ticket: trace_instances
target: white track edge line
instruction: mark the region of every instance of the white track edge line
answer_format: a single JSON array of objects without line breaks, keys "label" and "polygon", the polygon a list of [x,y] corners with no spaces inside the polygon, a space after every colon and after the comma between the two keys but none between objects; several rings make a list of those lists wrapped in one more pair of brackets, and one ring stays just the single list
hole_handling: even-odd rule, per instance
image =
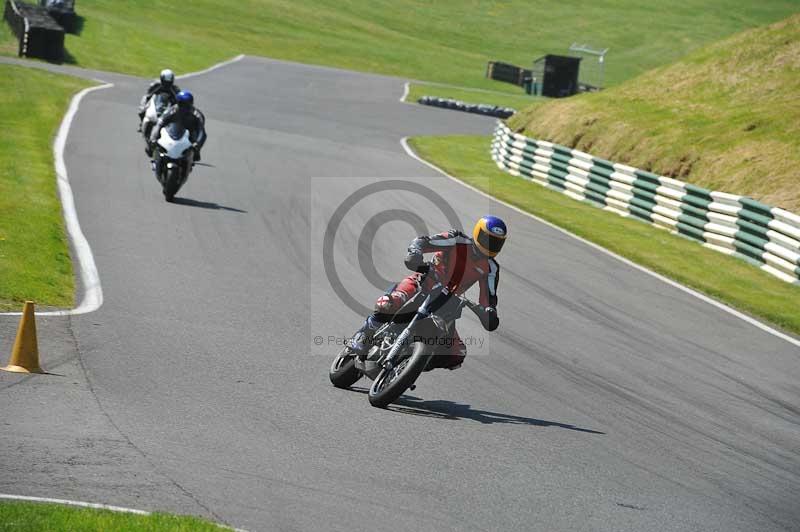
[{"label": "white track edge line", "polygon": [[25,501],[32,502],[45,502],[87,508],[108,510],[116,512],[143,515],[151,515],[151,512],[135,509],[104,504],[54,498],[28,496],[7,494],[0,493],[0,499]]},{"label": "white track edge line", "polygon": [[57,311],[50,315],[81,314],[91,312],[99,308],[103,302],[103,295],[99,275],[90,246],[81,229],[69,180],[64,155],[68,135],[81,101],[86,94],[95,91],[114,87],[111,83],[85,89],[79,92],[73,99],[60,127],[53,146],[55,161],[56,175],[66,226],[76,252],[80,269],[80,276],[85,292],[79,307],[69,311]]},{"label": "white track edge line", "polygon": [[791,344],[800,347],[800,341],[761,322],[729,306],[638,264],[599,245],[583,238],[569,231],[480,190],[450,175],[442,169],[418,156],[407,143],[408,137],[403,137],[400,143],[408,155],[448,178],[477,193],[502,205],[558,231],[587,245],[632,267],[726,312],[758,328]]},{"label": "white track edge line", "polygon": [[402,95],[399,100],[399,102],[404,103],[406,103],[406,99],[409,93],[410,87],[409,88],[410,83],[405,81],[404,85],[404,89]]},{"label": "white track edge line", "polygon": [[215,70],[229,65],[242,60],[245,56],[244,54],[240,54],[240,55],[225,61],[215,64],[210,67],[200,71],[188,73],[176,76],[176,79],[184,79],[209,73]]},{"label": "white track edge line", "polygon": [[[35,312],[41,316],[59,316],[83,314],[96,310],[102,305],[103,297],[99,276],[90,246],[81,229],[64,159],[64,153],[66,142],[72,123],[84,96],[93,91],[111,88],[114,84],[107,83],[102,85],[87,88],[80,91],[73,97],[61,123],[53,145],[53,150],[57,185],[67,232],[76,254],[80,276],[84,289],[83,299],[78,307],[70,310]],[[21,312],[9,312],[0,315],[21,315]]]},{"label": "white track edge line", "polygon": [[[57,316],[78,315],[93,312],[103,304],[103,295],[98,272],[90,246],[81,230],[63,156],[67,138],[73,121],[83,97],[90,92],[113,87],[114,83],[107,83],[102,80],[95,80],[104,84],[84,89],[73,97],[61,123],[53,145],[57,183],[68,235],[76,252],[80,270],[79,274],[85,290],[83,298],[79,306],[73,309],[56,311],[34,312],[38,316]],[[198,72],[175,76],[180,79],[204,74],[239,61],[244,58],[244,53]],[[0,316],[20,316],[22,312],[2,312]]]},{"label": "white track edge line", "polygon": [[[33,502],[50,503],[94,509],[107,510],[120,513],[127,513],[146,516],[152,515],[152,512],[142,510],[99,503],[95,503],[65,499],[7,494],[0,493],[0,499]],[[223,529],[232,530],[235,532],[248,532],[243,529],[231,527],[217,523],[213,523]]]}]

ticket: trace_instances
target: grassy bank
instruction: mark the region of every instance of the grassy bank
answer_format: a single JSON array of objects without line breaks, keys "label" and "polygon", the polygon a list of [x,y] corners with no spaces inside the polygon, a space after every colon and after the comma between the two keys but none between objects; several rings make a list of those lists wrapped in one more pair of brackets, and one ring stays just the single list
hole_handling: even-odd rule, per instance
[{"label": "grassy bank", "polygon": [[75,5],[84,22],[80,36],[66,37],[66,49],[80,66],[152,76],[167,64],[182,72],[198,69],[240,53],[246,53],[475,87],[518,93],[520,88],[483,79],[487,60],[501,60],[526,66],[544,53],[563,53],[574,40],[611,48],[607,63],[606,80],[612,85],[673,60],[700,46],[747,28],[779,20],[798,8],[795,0],[767,0],[743,3],[737,0],[682,0],[679,5],[638,0],[626,0],[594,2],[530,0],[435,2],[419,0],[310,0],[302,2],[283,0],[194,0],[186,4],[159,0],[114,3],[105,0],[82,0]]},{"label": "grassy bank", "polygon": [[749,196],[800,213],[800,107],[798,100],[800,89],[800,14],[773,25],[747,31],[703,49],[670,66],[657,69],[603,93],[579,96],[563,101],[554,101],[519,113],[509,122],[512,127],[531,136],[556,142],[601,156],[712,189]]},{"label": "grassy bank", "polygon": [[0,502],[0,531],[20,531],[31,532],[60,531],[83,532],[115,531],[126,532],[192,532],[196,531],[219,532],[224,529],[213,523],[197,518],[156,513],[148,516],[102,510],[85,509],[53,504],[21,502]]},{"label": "grassy bank", "polygon": [[513,108],[517,110],[540,104],[547,100],[543,98],[530,96],[523,94],[516,95],[495,91],[462,87],[421,83],[410,83],[406,102],[413,103],[423,96],[434,96],[444,98],[450,98],[473,104],[486,104]]},{"label": "grassy bank", "polygon": [[19,310],[26,298],[50,306],[70,307],[74,302],[74,284],[72,268],[56,186],[52,148],[53,138],[73,94],[87,85],[85,81],[14,66],[0,65],[0,310]]},{"label": "grassy bank", "polygon": [[635,262],[746,312],[764,319],[794,333],[800,333],[800,287],[787,284],[743,261],[708,249],[696,243],[640,222],[610,213],[525,180],[502,172],[495,166],[489,155],[490,138],[481,136],[449,136],[445,137],[417,137],[411,139],[411,145],[421,156],[467,183],[496,197],[579,235]]}]

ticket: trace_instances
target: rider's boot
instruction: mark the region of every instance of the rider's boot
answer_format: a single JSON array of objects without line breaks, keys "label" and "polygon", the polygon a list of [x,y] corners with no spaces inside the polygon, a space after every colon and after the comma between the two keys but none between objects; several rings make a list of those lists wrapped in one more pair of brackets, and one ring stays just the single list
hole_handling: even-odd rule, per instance
[{"label": "rider's boot", "polygon": [[461,367],[466,355],[466,347],[456,332],[449,338],[450,344],[446,352],[436,353],[430,359],[424,371],[429,371],[433,369],[440,368],[451,370],[455,370]]},{"label": "rider's boot", "polygon": [[361,328],[355,333],[350,341],[348,346],[353,353],[354,354],[361,357],[366,357],[371,347],[374,333],[381,324],[373,315],[369,315],[366,319]]}]

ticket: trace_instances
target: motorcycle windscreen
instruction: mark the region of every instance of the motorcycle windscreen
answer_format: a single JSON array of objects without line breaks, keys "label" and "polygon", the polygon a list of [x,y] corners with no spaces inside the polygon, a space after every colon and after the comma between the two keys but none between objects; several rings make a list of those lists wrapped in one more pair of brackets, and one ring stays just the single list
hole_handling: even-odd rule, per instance
[{"label": "motorcycle windscreen", "polygon": [[186,128],[181,124],[176,121],[170,123],[164,128],[169,136],[174,140],[180,140],[187,132]]},{"label": "motorcycle windscreen", "polygon": [[179,159],[183,157],[185,152],[192,146],[189,136],[189,132],[181,125],[172,123],[161,130],[161,135],[158,143],[166,156],[172,159]]},{"label": "motorcycle windscreen", "polygon": [[152,102],[156,112],[159,117],[163,112],[170,104],[170,100],[167,94],[162,93],[158,93],[152,98]]}]

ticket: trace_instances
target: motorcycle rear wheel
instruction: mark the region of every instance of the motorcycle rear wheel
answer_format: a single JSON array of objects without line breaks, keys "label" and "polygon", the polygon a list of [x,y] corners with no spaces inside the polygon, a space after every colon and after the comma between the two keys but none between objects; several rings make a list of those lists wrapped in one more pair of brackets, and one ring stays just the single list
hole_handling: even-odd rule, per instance
[{"label": "motorcycle rear wheel", "polygon": [[429,347],[422,342],[415,342],[412,347],[412,355],[402,360],[391,370],[384,369],[380,372],[370,388],[368,397],[371,405],[378,408],[385,408],[399,398],[416,380],[426,366],[431,356]]},{"label": "motorcycle rear wheel", "polygon": [[345,346],[339,353],[334,360],[329,371],[329,377],[332,384],[336,387],[346,389],[348,388],[362,377],[362,373],[355,367],[355,361],[353,355],[347,354],[347,349]]}]

